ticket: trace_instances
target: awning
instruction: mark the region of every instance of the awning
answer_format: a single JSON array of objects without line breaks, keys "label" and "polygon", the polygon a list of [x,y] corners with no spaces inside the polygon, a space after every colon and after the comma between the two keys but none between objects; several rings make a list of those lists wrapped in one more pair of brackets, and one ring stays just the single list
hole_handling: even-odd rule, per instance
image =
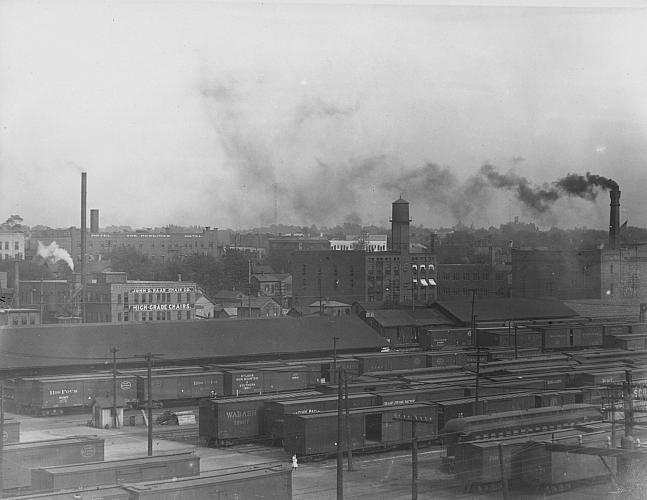
[{"label": "awning", "polygon": [[429,286],[428,285],[428,283],[426,279],[422,279],[422,277],[420,281],[423,287]]},{"label": "awning", "polygon": [[430,286],[436,286],[437,284],[433,279],[429,279],[428,281]]}]

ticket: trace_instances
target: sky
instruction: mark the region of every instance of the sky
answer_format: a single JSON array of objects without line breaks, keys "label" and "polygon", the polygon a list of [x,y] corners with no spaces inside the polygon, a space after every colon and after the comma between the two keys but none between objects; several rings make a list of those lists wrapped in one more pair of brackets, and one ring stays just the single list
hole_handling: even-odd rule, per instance
[{"label": "sky", "polygon": [[[515,218],[542,226],[608,228],[609,195],[601,184],[581,196],[562,190],[558,181],[570,173],[585,177],[587,172],[616,181],[621,191],[621,220],[645,228],[647,160],[647,8],[593,4],[440,6],[421,2],[409,5],[350,3],[307,4],[146,1],[20,1],[0,1],[0,220],[19,213],[27,225],[80,226],[80,173],[88,172],[88,208],[99,209],[101,226],[159,227],[171,224],[243,229],[279,223],[330,227],[347,221],[388,227],[392,202],[401,196],[410,202],[412,222],[429,227],[448,227],[460,222],[477,227],[497,226]],[[529,203],[524,194],[544,191],[556,195],[543,204]]]}]

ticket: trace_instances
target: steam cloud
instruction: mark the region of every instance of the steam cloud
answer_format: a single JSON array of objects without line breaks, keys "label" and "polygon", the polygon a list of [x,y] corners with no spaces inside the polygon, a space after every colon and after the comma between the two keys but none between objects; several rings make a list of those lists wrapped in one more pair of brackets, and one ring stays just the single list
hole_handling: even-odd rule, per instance
[{"label": "steam cloud", "polygon": [[68,252],[63,248],[59,247],[55,241],[46,246],[40,241],[38,243],[37,255],[41,257],[49,264],[54,264],[62,260],[69,266],[72,271],[74,270],[74,264],[72,259]]}]

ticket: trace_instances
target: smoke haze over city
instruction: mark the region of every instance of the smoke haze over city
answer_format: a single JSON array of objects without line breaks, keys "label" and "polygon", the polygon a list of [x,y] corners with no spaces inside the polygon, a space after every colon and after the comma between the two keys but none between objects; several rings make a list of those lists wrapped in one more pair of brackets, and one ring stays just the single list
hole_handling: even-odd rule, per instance
[{"label": "smoke haze over city", "polygon": [[387,226],[391,202],[401,196],[411,203],[413,223],[433,227],[457,224],[498,225],[518,216],[543,226],[607,228],[609,199],[604,193],[617,183],[622,192],[622,219],[638,225],[647,208],[642,189],[647,179],[643,163],[647,155],[647,69],[640,52],[647,43],[647,11],[636,8],[441,7],[437,6],[234,4],[190,2],[49,3],[8,1],[0,5],[0,212],[23,215],[26,225],[79,226],[79,172],[88,171],[88,207],[101,209],[101,225],[162,226],[169,224],[242,228],[273,224],[334,225],[345,220]]}]

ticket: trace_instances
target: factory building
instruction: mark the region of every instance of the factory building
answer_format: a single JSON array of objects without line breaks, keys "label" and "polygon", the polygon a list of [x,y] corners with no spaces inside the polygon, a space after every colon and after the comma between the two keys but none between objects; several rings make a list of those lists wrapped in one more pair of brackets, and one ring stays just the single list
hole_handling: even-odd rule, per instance
[{"label": "factory building", "polygon": [[647,301],[647,243],[621,243],[620,238],[620,191],[616,185],[610,191],[610,213],[609,238],[607,247],[580,251],[539,250],[535,249],[512,249],[512,296],[517,297],[553,297],[565,300],[572,299],[601,299],[609,302],[632,301]]},{"label": "factory building", "polygon": [[100,323],[105,322],[115,322],[119,323],[190,320],[196,319],[196,300],[199,294],[198,285],[193,282],[127,280],[126,273],[118,272],[105,272],[92,276],[85,288],[85,314],[86,322]]},{"label": "factory building", "polygon": [[347,304],[355,302],[380,302],[389,307],[415,302],[428,304],[436,300],[436,284],[435,257],[432,253],[411,251],[409,229],[411,220],[409,216],[409,203],[400,197],[392,205],[392,218],[391,249],[386,251],[349,250],[309,251],[294,251],[290,254],[289,269],[293,279],[294,308],[303,310],[313,302],[334,300]]}]

